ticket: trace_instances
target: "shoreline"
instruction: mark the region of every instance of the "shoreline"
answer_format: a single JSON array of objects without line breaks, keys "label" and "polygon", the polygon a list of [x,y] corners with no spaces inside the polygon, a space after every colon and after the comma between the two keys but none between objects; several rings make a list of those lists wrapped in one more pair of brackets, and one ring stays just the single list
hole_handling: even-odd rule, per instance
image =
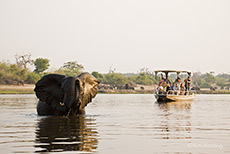
[{"label": "shoreline", "polygon": [[[35,85],[33,84],[25,84],[24,86],[8,85],[0,85],[0,94],[35,94],[34,89]],[[154,94],[154,90],[150,89],[142,90],[139,89],[135,90],[100,90],[99,89],[98,94]],[[196,94],[230,94],[230,90],[214,90],[216,91],[208,90],[198,90],[197,89]]]},{"label": "shoreline", "polygon": [[33,94],[35,93],[34,90],[35,85],[33,84],[25,84],[24,86],[10,85],[0,85],[0,94]]}]

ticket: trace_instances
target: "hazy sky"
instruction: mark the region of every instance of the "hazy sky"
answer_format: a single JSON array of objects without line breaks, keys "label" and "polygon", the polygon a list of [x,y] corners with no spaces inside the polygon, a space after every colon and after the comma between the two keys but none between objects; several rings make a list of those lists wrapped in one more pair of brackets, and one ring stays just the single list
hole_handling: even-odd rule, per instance
[{"label": "hazy sky", "polygon": [[219,73],[223,72],[230,73],[230,0],[124,0],[22,0],[0,0],[0,46],[1,60],[8,59],[12,62],[15,62],[14,57],[15,53],[31,53],[33,59],[40,57],[50,59],[51,68],[58,68],[68,61],[77,61],[84,66],[86,71],[90,71],[108,72],[110,66],[116,68],[116,72],[136,72],[141,68],[146,67],[153,71],[157,69],[184,69],[194,71],[208,72],[213,71]]}]

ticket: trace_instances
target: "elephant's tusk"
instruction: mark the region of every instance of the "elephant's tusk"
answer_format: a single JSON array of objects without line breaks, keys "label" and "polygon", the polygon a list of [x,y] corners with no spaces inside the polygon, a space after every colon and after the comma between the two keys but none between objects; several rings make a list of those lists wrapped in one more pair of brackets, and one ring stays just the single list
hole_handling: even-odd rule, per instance
[{"label": "elephant's tusk", "polygon": [[58,103],[62,106],[64,106],[64,103],[60,102]]}]

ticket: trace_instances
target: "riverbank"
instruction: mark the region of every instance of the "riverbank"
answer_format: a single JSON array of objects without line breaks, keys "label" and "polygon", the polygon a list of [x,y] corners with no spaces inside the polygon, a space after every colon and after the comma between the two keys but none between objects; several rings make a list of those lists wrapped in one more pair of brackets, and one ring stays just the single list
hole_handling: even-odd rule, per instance
[{"label": "riverbank", "polygon": [[[99,91],[99,93],[110,94],[154,94],[154,90],[115,90],[111,91]],[[214,91],[208,90],[209,91],[204,90],[200,90],[195,92],[197,94],[230,94],[230,91],[224,90],[218,90]]]},{"label": "riverbank", "polygon": [[33,84],[25,84],[24,86],[10,85],[0,85],[0,94],[32,94],[34,93],[34,89],[35,85]]},{"label": "riverbank", "polygon": [[[24,86],[8,85],[0,85],[0,94],[34,94],[34,90],[35,86],[34,84],[25,84]],[[109,90],[111,89],[103,90],[99,90],[98,93],[101,94],[153,94],[154,92],[154,90],[146,88],[146,90],[138,90],[140,89],[132,90],[124,90],[126,89],[120,90]]]},{"label": "riverbank", "polygon": [[230,90],[214,90],[216,91],[210,90],[198,90],[197,89],[196,94],[230,94]]},{"label": "riverbank", "polygon": [[[34,94],[34,89],[35,85],[33,84],[25,84],[24,86],[8,85],[0,85],[0,94]],[[149,87],[149,88],[144,87],[146,88],[143,90],[139,89],[141,88],[137,88],[134,90],[128,89],[130,90],[122,89],[123,90],[117,89],[113,90],[109,89],[105,90],[99,90],[98,93],[101,94],[153,94],[154,92],[153,88]],[[216,91],[208,90],[197,90],[196,93],[199,94],[230,94],[230,90],[214,90]]]},{"label": "riverbank", "polygon": [[153,94],[154,92],[154,90],[99,90],[98,93],[101,94]]}]

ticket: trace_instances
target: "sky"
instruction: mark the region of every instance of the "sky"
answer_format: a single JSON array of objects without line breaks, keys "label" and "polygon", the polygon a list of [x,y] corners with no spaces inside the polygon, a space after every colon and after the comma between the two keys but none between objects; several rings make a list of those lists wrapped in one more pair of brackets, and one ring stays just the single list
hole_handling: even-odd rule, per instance
[{"label": "sky", "polygon": [[203,73],[213,71],[217,73],[230,73],[230,0],[155,0],[40,0],[0,0],[0,60],[8,60],[15,63],[15,54],[31,53],[33,59],[40,58],[46,58],[50,60],[50,68],[60,68],[65,62],[72,61],[76,61],[84,66],[85,70],[89,72],[96,71],[103,73],[107,73],[110,68],[115,68],[117,72],[128,73],[136,73],[142,68],[147,68],[152,71],[159,69],[189,70],[194,72],[199,71]]}]

